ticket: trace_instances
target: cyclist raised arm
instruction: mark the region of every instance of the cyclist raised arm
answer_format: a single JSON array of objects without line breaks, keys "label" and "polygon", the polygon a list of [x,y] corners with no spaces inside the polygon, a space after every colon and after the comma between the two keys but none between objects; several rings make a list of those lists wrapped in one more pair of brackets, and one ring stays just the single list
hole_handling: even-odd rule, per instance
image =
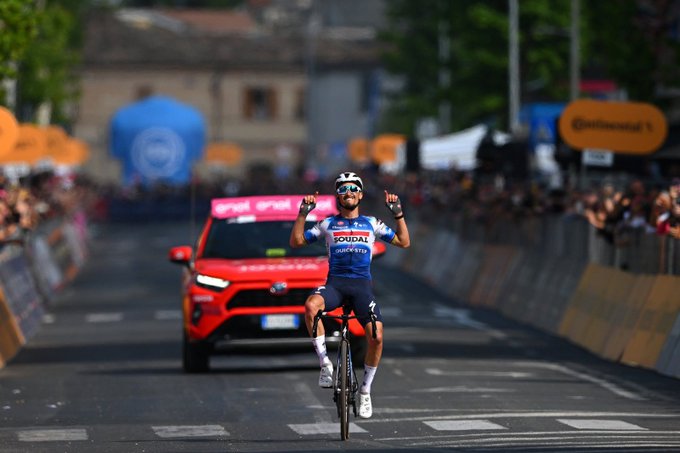
[{"label": "cyclist raised arm", "polygon": [[[372,405],[370,396],[371,386],[383,351],[383,320],[374,298],[370,270],[374,240],[379,238],[393,245],[404,248],[410,246],[410,239],[400,200],[396,194],[385,191],[385,203],[397,222],[396,231],[374,217],[360,215],[359,206],[363,196],[363,180],[353,172],[343,172],[336,178],[335,187],[339,215],[327,217],[308,230],[304,230],[305,217],[314,208],[317,194],[304,196],[300,208],[300,212],[291,231],[290,247],[299,247],[321,240],[325,240],[329,255],[329,271],[326,284],[316,289],[308,298],[305,304],[305,321],[319,359],[321,368],[318,385],[327,388],[332,386],[333,366],[327,354],[323,324],[318,323],[317,336],[313,337],[314,317],[319,310],[331,311],[340,306],[344,300],[348,300],[366,332],[367,349],[364,366],[364,377],[359,396],[359,416],[368,419],[372,414]],[[370,320],[371,310],[376,318],[375,338]]]}]

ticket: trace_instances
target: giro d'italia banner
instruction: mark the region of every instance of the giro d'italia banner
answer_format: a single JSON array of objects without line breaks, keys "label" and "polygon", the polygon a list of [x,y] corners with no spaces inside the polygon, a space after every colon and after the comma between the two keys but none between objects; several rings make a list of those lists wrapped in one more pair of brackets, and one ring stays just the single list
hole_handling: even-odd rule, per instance
[{"label": "giro d'italia banner", "polygon": [[184,184],[190,181],[192,167],[194,162],[201,158],[205,144],[205,121],[199,110],[168,97],[152,96],[119,109],[114,115],[111,121],[111,153],[122,162],[124,185],[138,184],[147,185],[159,182],[170,184]]}]

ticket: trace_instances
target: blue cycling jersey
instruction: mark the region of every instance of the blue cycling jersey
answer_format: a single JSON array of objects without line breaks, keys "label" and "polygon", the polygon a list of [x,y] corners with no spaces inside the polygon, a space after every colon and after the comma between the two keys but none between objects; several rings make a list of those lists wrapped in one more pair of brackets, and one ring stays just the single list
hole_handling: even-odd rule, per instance
[{"label": "blue cycling jersey", "polygon": [[391,242],[395,235],[395,231],[381,221],[374,217],[360,215],[356,218],[350,219],[337,215],[332,217],[328,217],[319,222],[314,226],[304,232],[304,238],[308,243],[312,243],[324,237],[329,255],[329,276],[371,279],[370,268],[373,245],[377,237],[387,242]]}]

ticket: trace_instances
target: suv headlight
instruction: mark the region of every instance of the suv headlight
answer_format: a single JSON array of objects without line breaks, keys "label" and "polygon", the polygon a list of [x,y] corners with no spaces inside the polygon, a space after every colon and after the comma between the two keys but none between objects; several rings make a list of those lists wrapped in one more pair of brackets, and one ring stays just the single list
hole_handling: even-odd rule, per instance
[{"label": "suv headlight", "polygon": [[219,278],[201,274],[197,274],[195,280],[196,284],[207,289],[215,290],[220,291],[228,287],[230,283],[230,281]]}]

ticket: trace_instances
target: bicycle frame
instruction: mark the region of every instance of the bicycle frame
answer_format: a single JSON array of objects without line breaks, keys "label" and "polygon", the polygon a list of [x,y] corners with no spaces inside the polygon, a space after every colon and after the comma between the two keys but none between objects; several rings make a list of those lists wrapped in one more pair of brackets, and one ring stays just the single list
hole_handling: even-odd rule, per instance
[{"label": "bicycle frame", "polygon": [[[341,320],[341,336],[334,373],[333,386],[334,393],[333,396],[341,423],[341,439],[346,441],[349,437],[349,408],[351,405],[355,417],[357,416],[356,397],[359,388],[352,361],[349,333],[349,319],[357,319],[356,315],[351,315],[352,308],[347,304],[343,303],[342,307],[343,315],[335,315],[319,310],[314,318],[313,331],[313,336],[317,337],[317,329],[319,320],[323,318],[332,318]],[[372,310],[370,316],[373,337],[376,338],[376,317]]]}]

